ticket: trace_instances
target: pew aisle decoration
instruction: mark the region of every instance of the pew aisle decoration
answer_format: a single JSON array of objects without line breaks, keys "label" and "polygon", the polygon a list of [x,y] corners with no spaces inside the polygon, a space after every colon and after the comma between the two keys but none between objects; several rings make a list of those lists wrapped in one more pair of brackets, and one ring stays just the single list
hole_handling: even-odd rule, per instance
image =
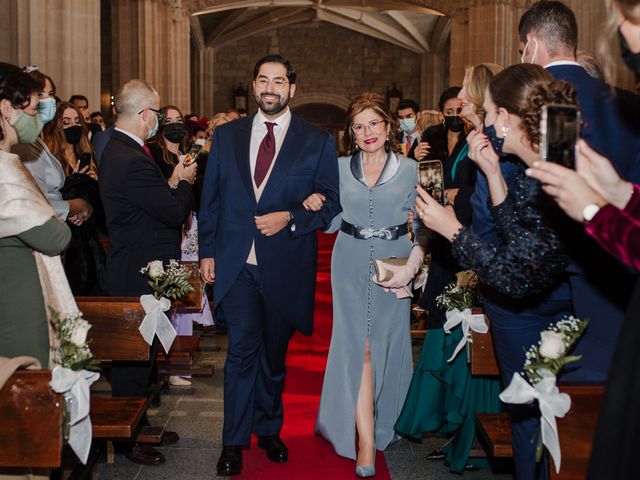
[{"label": "pew aisle decoration", "polygon": [[139,271],[147,277],[147,281],[154,294],[141,295],[140,301],[145,312],[145,316],[139,328],[140,332],[147,343],[151,345],[156,334],[167,354],[177,334],[174,328],[165,313],[171,308],[171,300],[175,300],[193,291],[193,287],[188,281],[191,273],[189,269],[180,265],[177,260],[171,259],[166,270],[161,260],[151,261]]},{"label": "pew aisle decoration", "polygon": [[97,366],[93,363],[92,356],[87,340],[87,334],[91,326],[82,316],[80,312],[63,316],[51,308],[49,317],[57,337],[57,347],[53,357],[57,364],[52,371],[52,378],[50,385],[55,392],[63,394],[65,400],[63,409],[64,417],[64,437],[84,465],[87,461],[92,437],[92,427],[89,414],[90,404],[90,385],[96,381],[100,375],[97,370]]},{"label": "pew aisle decoration", "polygon": [[556,417],[563,418],[571,408],[571,399],[568,394],[560,392],[556,384],[558,374],[564,366],[580,359],[581,355],[567,355],[570,349],[580,337],[588,325],[588,321],[568,316],[551,325],[547,330],[541,332],[541,339],[536,345],[532,345],[526,353],[523,368],[526,379],[516,371],[509,385],[499,396],[502,402],[516,404],[528,404],[537,400],[541,415],[540,423],[541,433],[536,451],[536,458],[538,462],[542,457],[543,445],[547,448],[554,461],[556,473],[559,473],[561,464],[561,454],[557,428]]},{"label": "pew aisle decoration", "polygon": [[471,330],[480,333],[488,333],[488,327],[484,314],[473,314],[471,308],[481,304],[481,298],[478,291],[479,281],[477,275],[469,269],[456,274],[456,282],[446,286],[443,293],[436,298],[437,305],[446,310],[446,321],[443,328],[448,335],[456,326],[461,325],[463,335],[454,352],[448,360],[450,363],[457,355],[466,345],[467,362],[470,362],[470,352],[469,347],[472,341]]}]

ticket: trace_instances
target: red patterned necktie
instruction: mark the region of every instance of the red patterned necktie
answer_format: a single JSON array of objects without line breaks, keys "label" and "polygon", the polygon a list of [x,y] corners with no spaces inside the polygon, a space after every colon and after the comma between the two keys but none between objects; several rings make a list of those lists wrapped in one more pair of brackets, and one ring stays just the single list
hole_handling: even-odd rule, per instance
[{"label": "red patterned necktie", "polygon": [[405,156],[408,156],[413,144],[413,139],[411,136],[407,136],[407,139],[405,147],[406,153],[405,151]]},{"label": "red patterned necktie", "polygon": [[275,155],[275,137],[273,131],[273,129],[276,124],[272,122],[264,122],[267,128],[267,132],[260,145],[258,150],[254,176],[254,180],[257,187],[261,187],[260,186],[266,176]]},{"label": "red patterned necktie", "polygon": [[142,148],[151,159],[153,159],[153,157],[151,153],[151,151],[147,144],[144,144]]}]

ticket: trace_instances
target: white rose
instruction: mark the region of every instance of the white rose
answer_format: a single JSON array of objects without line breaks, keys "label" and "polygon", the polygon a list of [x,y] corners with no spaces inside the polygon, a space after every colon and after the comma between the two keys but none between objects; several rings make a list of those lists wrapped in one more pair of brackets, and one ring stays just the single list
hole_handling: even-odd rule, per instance
[{"label": "white rose", "polygon": [[148,274],[150,278],[154,279],[164,274],[165,273],[164,271],[163,264],[161,260],[157,260],[155,261],[149,262],[148,266],[149,266]]},{"label": "white rose", "polygon": [[82,320],[77,321],[71,336],[71,342],[79,347],[83,346],[86,342],[87,335],[88,331],[92,326],[86,321]]},{"label": "white rose", "polygon": [[564,342],[564,334],[552,331],[543,331],[541,334],[541,343],[539,349],[540,354],[544,357],[551,359],[558,359],[563,355],[566,349]]}]

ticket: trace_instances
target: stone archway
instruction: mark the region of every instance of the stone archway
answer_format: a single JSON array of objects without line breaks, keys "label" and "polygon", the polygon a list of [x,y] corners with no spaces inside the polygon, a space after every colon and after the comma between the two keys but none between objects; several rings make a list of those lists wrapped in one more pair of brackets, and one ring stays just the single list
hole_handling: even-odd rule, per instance
[{"label": "stone archway", "polygon": [[290,102],[290,107],[295,110],[295,109],[308,104],[325,104],[337,107],[346,112],[350,103],[349,99],[343,96],[335,94],[315,92],[317,93],[308,93],[296,94]]}]

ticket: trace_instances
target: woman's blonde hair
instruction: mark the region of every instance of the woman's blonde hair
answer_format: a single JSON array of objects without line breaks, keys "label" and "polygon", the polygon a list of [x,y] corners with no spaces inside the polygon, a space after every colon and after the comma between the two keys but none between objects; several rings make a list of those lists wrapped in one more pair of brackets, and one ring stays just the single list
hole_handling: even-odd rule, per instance
[{"label": "woman's blonde hair", "polygon": [[483,106],[485,93],[487,88],[492,80],[503,68],[499,65],[492,63],[480,63],[466,68],[465,74],[463,82],[463,86],[467,100],[474,106],[474,111],[479,117],[481,121],[484,121],[485,113]]},{"label": "woman's blonde hair", "polygon": [[422,132],[429,128],[433,126],[440,125],[444,123],[444,117],[442,113],[438,111],[434,110],[422,110],[416,125],[418,132]]},{"label": "woman's blonde hair", "polygon": [[619,36],[618,30],[620,25],[620,20],[619,13],[625,18],[637,20],[640,19],[640,0],[605,0],[605,7],[608,14],[604,27],[601,31],[596,50],[597,56],[601,63],[602,68],[606,81],[612,85],[616,84],[620,56],[621,56]]},{"label": "woman's blonde hair", "polygon": [[230,120],[226,113],[218,113],[213,116],[211,120],[209,120],[207,129],[204,131],[208,139],[217,127],[225,123],[228,123]]}]

